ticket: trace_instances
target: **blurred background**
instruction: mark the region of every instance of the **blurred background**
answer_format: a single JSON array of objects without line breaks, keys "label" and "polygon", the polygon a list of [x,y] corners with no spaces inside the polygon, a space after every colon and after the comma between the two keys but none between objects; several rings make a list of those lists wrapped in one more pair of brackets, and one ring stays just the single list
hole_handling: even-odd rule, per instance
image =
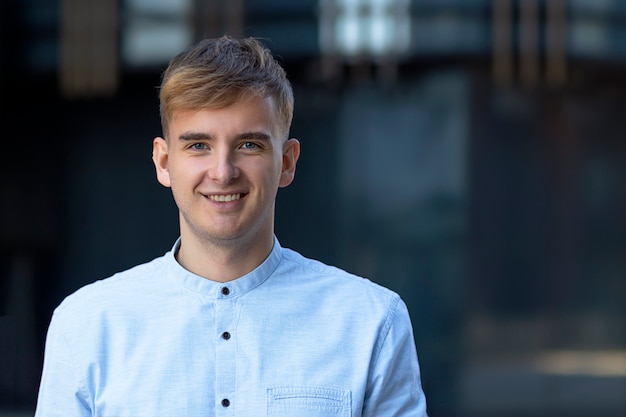
[{"label": "blurred background", "polygon": [[151,161],[151,142],[160,132],[157,92],[161,72],[171,57],[201,37],[226,34],[262,37],[288,71],[295,90],[296,106],[292,135],[303,143],[296,182],[278,193],[277,234],[283,245],[372,279],[401,293],[412,316],[430,417],[625,417],[626,409],[626,2],[618,0],[6,0],[0,1],[0,113],[3,120],[0,173],[0,416],[32,416],[40,376],[45,335],[52,310],[65,296],[81,286],[165,253],[178,236],[177,212],[169,191],[157,183]]}]

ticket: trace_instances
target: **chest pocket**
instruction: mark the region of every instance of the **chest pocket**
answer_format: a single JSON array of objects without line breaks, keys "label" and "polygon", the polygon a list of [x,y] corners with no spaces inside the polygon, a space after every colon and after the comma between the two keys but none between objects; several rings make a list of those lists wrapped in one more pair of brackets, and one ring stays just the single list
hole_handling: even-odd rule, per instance
[{"label": "chest pocket", "polygon": [[351,417],[351,392],[327,387],[297,386],[287,386],[283,387],[276,387],[267,389],[267,417]]}]

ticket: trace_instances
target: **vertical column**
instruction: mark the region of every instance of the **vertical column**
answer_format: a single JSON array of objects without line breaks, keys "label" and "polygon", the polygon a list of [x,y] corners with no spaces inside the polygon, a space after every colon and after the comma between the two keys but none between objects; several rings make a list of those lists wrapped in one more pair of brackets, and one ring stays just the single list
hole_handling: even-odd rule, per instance
[{"label": "vertical column", "polygon": [[337,25],[339,12],[336,0],[319,0],[318,3],[318,22],[319,29],[318,40],[320,51],[320,75],[322,79],[327,81],[339,79],[341,73],[341,65],[337,42]]},{"label": "vertical column", "polygon": [[218,37],[226,34],[238,37],[244,35],[244,5],[243,0],[195,0],[195,9],[199,17],[196,21],[196,28],[197,36],[201,38],[208,37]]},{"label": "vertical column", "polygon": [[512,0],[493,0],[493,54],[492,69],[495,82],[501,86],[508,86],[512,83],[513,71],[512,34],[512,21],[513,19]]},{"label": "vertical column", "polygon": [[546,18],[547,22],[546,31],[546,80],[548,85],[552,87],[558,87],[562,85],[566,82],[567,75],[566,50],[566,7],[565,0],[546,0]]},{"label": "vertical column", "polygon": [[243,28],[244,22],[243,13],[244,9],[243,0],[225,0],[225,10],[224,14],[226,26],[225,28],[227,33],[233,36],[243,36]]},{"label": "vertical column", "polygon": [[76,92],[84,89],[87,83],[84,72],[78,69],[86,67],[84,60],[85,56],[75,52],[83,48],[82,40],[86,39],[84,25],[80,25],[81,21],[80,17],[83,13],[84,3],[79,0],[63,0],[61,10],[61,30],[60,82],[62,92],[67,96],[75,96]]},{"label": "vertical column", "polygon": [[521,0],[520,5],[520,76],[521,83],[528,88],[536,87],[539,81],[540,75],[539,46],[539,19],[538,0]]},{"label": "vertical column", "polygon": [[196,36],[201,38],[204,37],[217,37],[221,35],[220,8],[219,0],[195,0],[195,8],[197,12],[198,20],[196,20]]},{"label": "vertical column", "polygon": [[59,80],[61,90],[67,97],[106,95],[114,93],[117,86],[118,74],[117,20],[118,13],[115,1],[105,0],[63,0],[61,14],[61,49]]},{"label": "vertical column", "polygon": [[93,34],[91,54],[92,74],[92,84],[94,92],[108,94],[112,93],[117,88],[118,72],[118,59],[117,32],[118,28],[117,23],[118,10],[116,1],[106,0],[91,0],[91,11]]}]

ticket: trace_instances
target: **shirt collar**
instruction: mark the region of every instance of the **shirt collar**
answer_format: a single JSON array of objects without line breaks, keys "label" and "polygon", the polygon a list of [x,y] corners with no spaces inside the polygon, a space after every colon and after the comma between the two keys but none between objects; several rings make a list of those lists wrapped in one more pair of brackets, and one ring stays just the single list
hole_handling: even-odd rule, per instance
[{"label": "shirt collar", "polygon": [[171,250],[165,254],[165,259],[168,266],[168,275],[182,286],[189,290],[200,293],[213,298],[229,298],[236,297],[250,291],[260,285],[269,278],[278,266],[282,258],[282,248],[276,236],[274,236],[274,244],[272,250],[269,255],[259,266],[249,273],[232,281],[224,283],[210,280],[195,274],[187,270],[179,264],[175,257],[180,246],[181,238],[179,237],[174,244]]}]

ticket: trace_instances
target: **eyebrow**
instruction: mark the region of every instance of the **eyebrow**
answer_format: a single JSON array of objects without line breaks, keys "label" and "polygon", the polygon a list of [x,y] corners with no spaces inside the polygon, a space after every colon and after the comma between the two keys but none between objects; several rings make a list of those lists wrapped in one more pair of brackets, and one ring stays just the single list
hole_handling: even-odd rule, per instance
[{"label": "eyebrow", "polygon": [[[213,135],[208,133],[200,132],[187,131],[180,134],[178,139],[182,141],[211,140],[216,139]],[[268,141],[271,139],[270,135],[264,132],[258,131],[251,131],[249,132],[245,132],[237,135],[236,138],[240,140],[259,140]]]},{"label": "eyebrow", "polygon": [[179,140],[184,141],[206,140],[214,139],[213,138],[213,136],[207,133],[197,132],[188,131],[181,133],[178,138]]},{"label": "eyebrow", "polygon": [[247,139],[258,140],[269,141],[271,136],[266,133],[258,131],[254,131],[250,132],[246,132],[236,136],[242,140],[249,140]]}]

